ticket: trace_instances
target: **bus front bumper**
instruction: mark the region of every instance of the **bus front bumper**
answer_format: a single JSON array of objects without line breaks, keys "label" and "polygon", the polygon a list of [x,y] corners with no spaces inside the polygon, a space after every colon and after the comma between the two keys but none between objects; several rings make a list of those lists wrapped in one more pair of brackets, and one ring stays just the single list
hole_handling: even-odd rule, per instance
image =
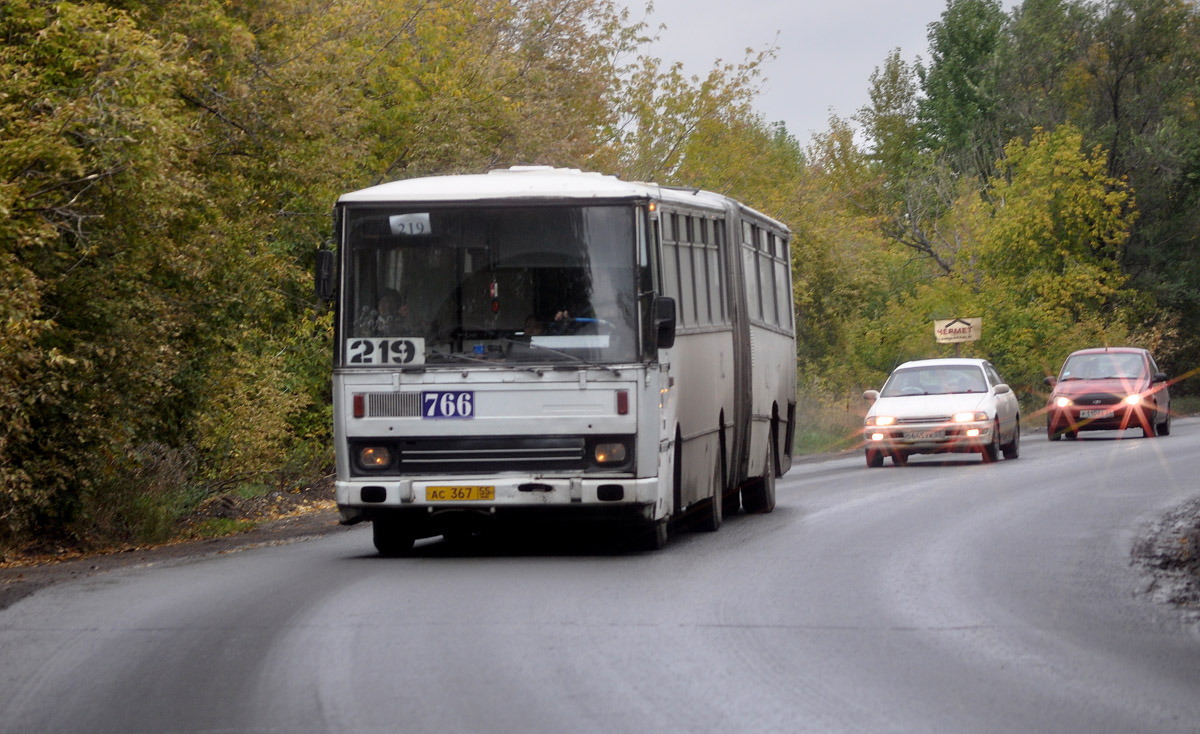
[{"label": "bus front bumper", "polygon": [[493,514],[520,514],[522,510],[534,512],[540,509],[577,507],[595,509],[640,506],[652,508],[659,504],[660,492],[658,478],[606,478],[511,476],[482,476],[473,478],[371,479],[336,481],[336,499],[342,524],[354,524],[385,512],[422,510],[431,514],[443,511],[469,511]]}]

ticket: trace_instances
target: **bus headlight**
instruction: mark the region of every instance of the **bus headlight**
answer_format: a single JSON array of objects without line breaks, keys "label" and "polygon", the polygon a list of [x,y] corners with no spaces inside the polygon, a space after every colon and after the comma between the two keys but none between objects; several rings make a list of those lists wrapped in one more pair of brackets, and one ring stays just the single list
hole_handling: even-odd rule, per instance
[{"label": "bus headlight", "polygon": [[366,446],[359,449],[358,456],[359,465],[367,469],[378,469],[390,465],[391,461],[391,452],[386,446]]},{"label": "bus headlight", "polygon": [[593,451],[593,457],[595,462],[602,465],[615,464],[619,464],[625,462],[627,457],[627,450],[625,444],[620,442],[607,442],[596,444]]}]

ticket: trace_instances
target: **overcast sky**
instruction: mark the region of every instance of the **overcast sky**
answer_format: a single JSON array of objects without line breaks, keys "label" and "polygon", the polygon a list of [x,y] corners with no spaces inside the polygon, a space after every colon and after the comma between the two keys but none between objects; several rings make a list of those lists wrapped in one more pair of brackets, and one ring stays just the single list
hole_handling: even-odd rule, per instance
[{"label": "overcast sky", "polygon": [[[650,51],[667,63],[681,60],[688,75],[706,75],[718,58],[728,62],[741,62],[748,47],[757,51],[776,43],[777,58],[765,66],[767,81],[758,99],[758,109],[767,122],[782,121],[801,144],[807,144],[813,133],[827,131],[830,112],[847,119],[868,102],[869,77],[893,49],[899,48],[903,59],[911,63],[919,56],[928,62],[928,24],[939,21],[947,0],[824,0],[655,0],[655,9],[649,20],[652,28],[664,23],[667,27]],[[645,4],[636,0],[626,0],[634,18],[640,17]],[[1005,0],[1004,7],[1010,10],[1015,2]]]}]

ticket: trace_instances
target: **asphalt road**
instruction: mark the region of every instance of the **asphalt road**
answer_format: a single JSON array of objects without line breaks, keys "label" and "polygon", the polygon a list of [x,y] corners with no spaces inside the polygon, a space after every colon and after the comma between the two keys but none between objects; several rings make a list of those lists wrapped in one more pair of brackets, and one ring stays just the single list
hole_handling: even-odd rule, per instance
[{"label": "asphalt road", "polygon": [[375,557],[366,528],[306,542],[116,571],[46,588],[0,612],[0,732],[573,732],[1190,732],[1200,731],[1200,630],[1142,592],[1147,580],[1129,559],[1137,534],[1170,508],[1200,494],[1200,421],[1180,420],[1169,438],[1104,434],[1055,443],[1029,434],[1018,459],[984,467],[977,457],[914,457],[907,468],[867,469],[860,455],[799,465],[778,484],[779,504],[773,515],[731,517],[717,534],[680,534],[661,552],[613,554],[561,539],[546,547],[501,543],[463,549],[434,541],[406,560]]}]

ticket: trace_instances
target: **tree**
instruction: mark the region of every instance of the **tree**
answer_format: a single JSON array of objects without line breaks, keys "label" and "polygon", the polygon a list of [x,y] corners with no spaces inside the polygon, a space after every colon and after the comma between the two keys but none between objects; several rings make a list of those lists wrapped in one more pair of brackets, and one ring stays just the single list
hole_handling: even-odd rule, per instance
[{"label": "tree", "polygon": [[925,97],[920,101],[920,115],[928,140],[925,147],[942,150],[962,162],[958,167],[968,173],[986,175],[1002,144],[996,128],[996,57],[1006,22],[999,0],[949,0],[940,21],[930,24],[928,34],[930,59],[929,66],[917,65]]},{"label": "tree", "polygon": [[[6,324],[0,360],[0,396],[9,412],[0,437],[0,545],[14,534],[64,527],[78,521],[115,525],[138,513],[141,493],[152,489],[120,475],[137,473],[140,447],[154,437],[168,442],[180,429],[162,409],[177,396],[177,383],[186,368],[179,359],[179,334],[189,328],[191,314],[171,292],[189,281],[203,264],[196,254],[163,234],[186,230],[196,191],[188,175],[188,126],[176,92],[187,71],[175,48],[139,31],[126,14],[93,4],[49,4],[15,0],[0,15],[0,78],[7,80],[0,107],[0,187],[5,204],[0,210],[0,263]],[[153,511],[138,519],[155,522]]]},{"label": "tree", "polygon": [[900,49],[895,49],[888,55],[882,68],[877,67],[870,77],[869,96],[870,104],[862,108],[853,118],[863,126],[863,133],[882,174],[891,182],[903,180],[911,170],[918,167],[918,161],[923,152],[919,117],[920,103],[917,69],[911,66],[900,57]]},{"label": "tree", "polygon": [[[602,150],[594,159],[599,168],[617,173],[626,179],[697,185],[697,181],[688,179],[688,167],[700,168],[705,162],[689,160],[688,151],[700,137],[711,141],[718,132],[738,127],[763,131],[765,127],[752,110],[751,104],[762,76],[762,65],[775,54],[769,47],[736,65],[718,62],[705,78],[685,76],[681,63],[674,63],[664,70],[660,59],[643,55],[625,70],[616,95],[614,122],[605,132]],[[721,146],[701,145],[705,153],[716,153]],[[717,190],[728,190],[728,186],[716,185]]]},{"label": "tree", "polygon": [[[1051,354],[1056,360],[1070,345],[1105,343],[1110,339],[1139,343],[1153,338],[1151,333],[1136,331],[1138,298],[1127,287],[1118,262],[1137,216],[1128,186],[1106,174],[1107,157],[1103,149],[1084,150],[1081,131],[1067,125],[1053,131],[1037,131],[1029,141],[1015,140],[1005,148],[1003,158],[995,164],[998,174],[984,188],[965,187],[934,228],[958,232],[952,258],[944,257],[935,277],[895,295],[884,314],[859,328],[859,354],[864,361],[884,367],[900,359],[927,355],[932,348],[931,321],[967,315],[984,317],[985,340],[966,349],[985,353],[1016,385],[1034,385],[1045,372]],[[912,344],[927,344],[929,350],[913,349]]]}]

